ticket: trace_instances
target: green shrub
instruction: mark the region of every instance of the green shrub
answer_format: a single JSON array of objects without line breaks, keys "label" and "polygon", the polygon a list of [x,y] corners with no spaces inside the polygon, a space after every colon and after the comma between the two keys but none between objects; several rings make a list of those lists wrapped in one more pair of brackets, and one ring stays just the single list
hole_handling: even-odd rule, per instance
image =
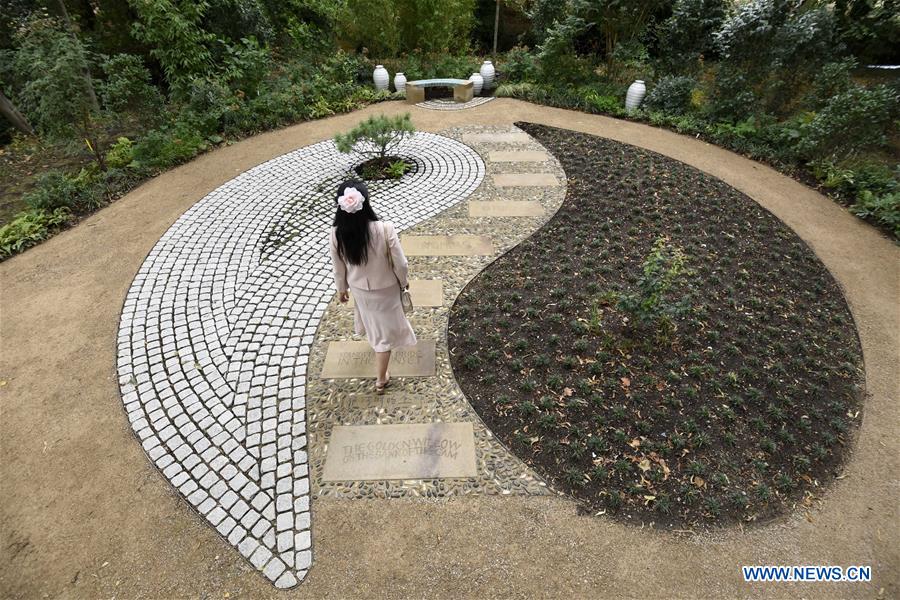
[{"label": "green shrub", "polygon": [[669,76],[662,77],[651,90],[646,99],[645,104],[647,109],[661,111],[671,115],[680,115],[689,111],[691,107],[692,93],[696,85],[695,79],[684,76]]},{"label": "green shrub", "polygon": [[785,0],[754,0],[738,4],[714,36],[721,55],[716,79],[713,105],[717,118],[734,120],[746,118],[748,111],[780,115],[789,110],[798,95],[802,94],[806,84],[819,73],[821,66],[831,61],[837,47],[833,15],[824,4],[796,3]]},{"label": "green shrub", "polygon": [[208,2],[177,3],[169,1],[145,1],[128,3],[135,13],[136,19],[133,23],[131,33],[134,38],[150,47],[150,54],[157,60],[174,92],[179,95],[189,80],[209,75],[215,70],[211,46],[216,43],[217,36],[203,29],[202,23],[206,12],[210,7]]},{"label": "green shrub", "polygon": [[71,177],[60,171],[52,170],[39,175],[35,189],[25,194],[22,198],[30,208],[51,212],[63,208],[76,212],[82,212],[96,207],[100,204],[98,187],[89,171],[84,169],[77,177]]},{"label": "green shrub", "polygon": [[816,178],[826,187],[836,191],[845,198],[856,198],[862,191],[869,191],[877,195],[889,193],[900,189],[900,166],[896,167],[896,171],[892,171],[887,165],[867,160],[844,161],[839,163],[827,160],[821,160],[810,163],[811,170]]},{"label": "green shrub", "polygon": [[383,115],[369,117],[366,121],[360,123],[350,131],[344,134],[338,134],[334,139],[338,150],[343,153],[355,152],[375,158],[383,158],[395,149],[404,138],[410,136],[415,132],[409,112],[395,117],[390,117]]},{"label": "green shrub", "polygon": [[808,159],[835,157],[842,158],[853,156],[865,149],[882,146],[887,142],[886,134],[897,115],[900,102],[897,92],[888,86],[883,85],[870,88],[855,86],[829,100],[823,109],[808,123],[801,127],[797,148],[798,152]]},{"label": "green shrub", "polygon": [[47,210],[35,208],[18,213],[10,222],[0,227],[0,260],[3,260],[32,246],[49,237],[57,229],[66,223],[71,215],[69,208],[59,207],[52,210]]},{"label": "green shrub", "polygon": [[879,195],[868,190],[861,192],[855,203],[850,206],[850,210],[859,217],[869,219],[885,227],[892,232],[895,237],[900,239],[900,192],[894,192]]},{"label": "green shrub", "polygon": [[174,126],[153,130],[149,132],[137,141],[133,147],[134,163],[139,167],[154,169],[163,169],[187,161],[206,148],[208,144],[200,133],[186,124],[177,122]]},{"label": "green shrub", "polygon": [[96,99],[92,98],[93,85],[83,69],[90,67],[95,58],[76,37],[72,36],[55,19],[41,18],[30,20],[17,29],[14,41],[16,49],[5,54],[0,61],[3,65],[4,89],[8,84],[15,94],[12,98],[38,131],[54,139],[78,138],[80,144],[87,130],[91,129],[97,116]]},{"label": "green shrub", "polygon": [[629,315],[638,326],[656,325],[665,326],[674,317],[684,312],[687,308],[686,301],[674,302],[667,298],[667,294],[680,277],[688,273],[685,268],[686,257],[681,249],[670,245],[667,238],[661,237],[656,240],[650,253],[642,264],[642,274],[638,280],[636,292],[630,293],[617,292],[618,308]]},{"label": "green shrub", "polygon": [[856,60],[851,57],[829,63],[823,66],[810,85],[804,97],[804,105],[811,110],[818,110],[825,106],[831,98],[847,92],[852,85],[851,73],[857,65]]},{"label": "green shrub", "polygon": [[118,54],[111,57],[106,57],[101,65],[106,79],[98,85],[104,108],[115,113],[130,113],[150,122],[158,121],[163,113],[164,98],[157,87],[152,84],[151,75],[139,56],[127,54]]},{"label": "green shrub", "polygon": [[239,42],[235,44],[224,42],[225,51],[222,62],[220,78],[228,85],[231,90],[252,96],[258,93],[261,82],[270,70],[271,54],[267,47],[260,46],[256,39],[252,38],[241,38]]},{"label": "green shrub", "polygon": [[726,15],[727,3],[723,0],[676,0],[672,7],[672,15],[656,27],[656,36],[660,43],[660,52],[662,61],[670,71],[683,72],[692,70],[700,56],[711,59],[716,53],[714,33],[720,29]]},{"label": "green shrub", "polygon": [[120,168],[125,167],[133,161],[134,157],[133,144],[131,140],[126,137],[119,137],[116,142],[108,149],[105,159],[107,165],[112,168]]},{"label": "green shrub", "polygon": [[536,56],[529,51],[527,47],[516,46],[507,52],[498,64],[498,68],[502,74],[502,81],[511,83],[533,81],[537,79],[539,71],[539,64]]},{"label": "green shrub", "polygon": [[623,99],[615,96],[607,95],[602,95],[593,89],[589,89],[583,93],[583,97],[588,109],[592,112],[615,115],[620,115],[625,113],[624,104]]}]

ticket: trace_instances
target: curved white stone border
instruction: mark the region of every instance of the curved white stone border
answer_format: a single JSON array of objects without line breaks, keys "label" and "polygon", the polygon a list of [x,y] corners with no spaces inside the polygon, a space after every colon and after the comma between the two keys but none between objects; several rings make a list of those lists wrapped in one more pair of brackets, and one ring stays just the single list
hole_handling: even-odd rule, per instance
[{"label": "curved white stone border", "polygon": [[450,111],[460,110],[477,107],[495,99],[494,97],[475,97],[468,102],[460,103],[454,102],[452,99],[448,100],[429,100],[418,103],[414,106],[427,109]]},{"label": "curved white stone border", "polygon": [[[136,276],[124,302],[118,336],[118,378],[127,415],[148,456],[191,505],[246,558],[279,588],[290,588],[304,578],[312,560],[305,420],[305,389],[308,354],[317,326],[334,292],[327,246],[335,186],[362,158],[338,153],[330,140],[277,157],[242,174],[205,196],[179,218],[154,246]],[[396,153],[415,161],[418,169],[398,182],[370,185],[375,211],[402,231],[469,197],[484,178],[485,166],[479,155],[461,143],[438,135],[419,133],[403,142]]]}]

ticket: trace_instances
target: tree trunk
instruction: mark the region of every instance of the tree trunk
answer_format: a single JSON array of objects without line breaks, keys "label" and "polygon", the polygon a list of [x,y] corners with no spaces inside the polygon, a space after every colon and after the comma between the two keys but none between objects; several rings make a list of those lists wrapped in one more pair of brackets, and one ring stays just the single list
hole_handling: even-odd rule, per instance
[{"label": "tree trunk", "polygon": [[[85,84],[85,89],[88,95],[92,108],[95,112],[99,112],[100,108],[94,88],[88,66],[85,62],[82,66],[82,72]],[[77,37],[63,0],[56,0],[56,4],[60,14],[70,35],[77,41]]]},{"label": "tree trunk", "polygon": [[15,129],[27,135],[35,135],[35,132],[27,120],[16,108],[12,103],[1,90],[0,93],[0,113]]}]

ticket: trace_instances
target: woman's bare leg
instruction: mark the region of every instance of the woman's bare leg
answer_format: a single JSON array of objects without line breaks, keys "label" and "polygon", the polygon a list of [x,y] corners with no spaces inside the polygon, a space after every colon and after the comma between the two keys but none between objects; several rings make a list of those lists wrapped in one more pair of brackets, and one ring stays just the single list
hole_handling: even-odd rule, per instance
[{"label": "woman's bare leg", "polygon": [[387,370],[391,354],[391,350],[386,352],[376,352],[377,382],[379,384],[385,383],[387,379]]}]

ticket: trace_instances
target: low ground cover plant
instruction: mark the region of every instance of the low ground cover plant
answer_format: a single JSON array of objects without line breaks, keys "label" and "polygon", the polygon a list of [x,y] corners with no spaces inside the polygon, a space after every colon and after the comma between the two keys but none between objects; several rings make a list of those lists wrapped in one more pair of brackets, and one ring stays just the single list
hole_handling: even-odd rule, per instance
[{"label": "low ground cover plant", "polygon": [[530,124],[519,124],[558,157],[568,177],[567,198],[558,212],[543,228],[492,264],[463,290],[450,312],[449,347],[454,373],[467,398],[496,435],[554,486],[578,499],[585,511],[607,513],[627,522],[662,524],[677,528],[763,521],[792,510],[798,503],[811,502],[837,473],[851,449],[860,419],[861,354],[852,318],[837,284],[809,248],[773,215],[722,182],[674,160],[607,139]]}]

